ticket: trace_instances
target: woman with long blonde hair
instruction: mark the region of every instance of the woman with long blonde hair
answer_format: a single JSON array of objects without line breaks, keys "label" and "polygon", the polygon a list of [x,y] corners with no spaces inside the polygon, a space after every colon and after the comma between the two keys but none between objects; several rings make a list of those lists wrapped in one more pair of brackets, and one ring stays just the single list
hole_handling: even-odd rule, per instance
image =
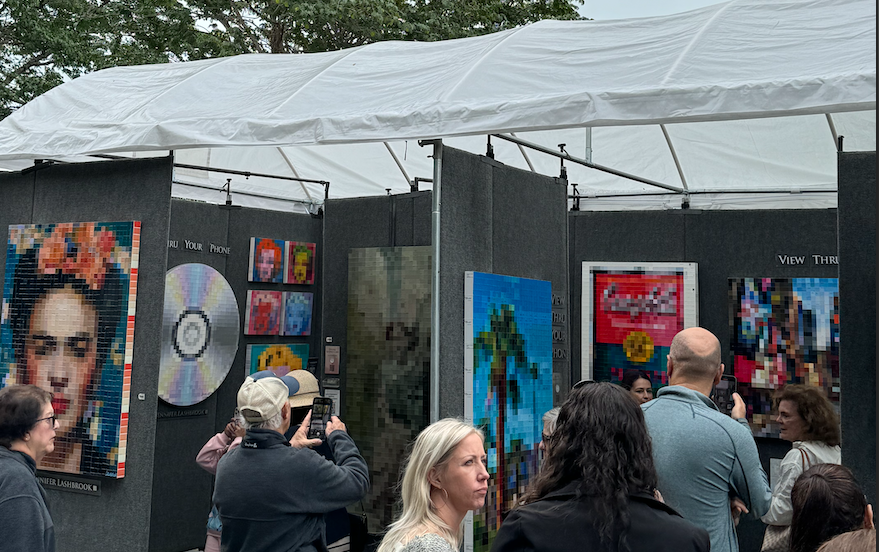
[{"label": "woman with long blonde hair", "polygon": [[488,476],[484,446],[484,436],[480,430],[465,422],[451,418],[438,421],[425,428],[417,437],[405,468],[401,488],[402,511],[399,518],[389,526],[377,552],[456,552],[461,544],[463,520],[468,511],[483,508],[488,488]]}]

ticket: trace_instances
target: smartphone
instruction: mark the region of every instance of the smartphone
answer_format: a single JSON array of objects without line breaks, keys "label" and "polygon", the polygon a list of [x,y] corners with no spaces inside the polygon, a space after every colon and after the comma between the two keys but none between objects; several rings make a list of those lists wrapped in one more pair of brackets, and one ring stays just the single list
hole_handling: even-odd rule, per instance
[{"label": "smartphone", "polygon": [[711,398],[721,412],[729,416],[734,406],[733,395],[736,391],[737,382],[735,376],[723,374],[720,382],[713,388]]},{"label": "smartphone", "polygon": [[312,439],[316,439],[326,440],[326,426],[329,421],[332,410],[332,399],[324,397],[315,397],[312,407],[310,424],[307,433],[307,438]]}]

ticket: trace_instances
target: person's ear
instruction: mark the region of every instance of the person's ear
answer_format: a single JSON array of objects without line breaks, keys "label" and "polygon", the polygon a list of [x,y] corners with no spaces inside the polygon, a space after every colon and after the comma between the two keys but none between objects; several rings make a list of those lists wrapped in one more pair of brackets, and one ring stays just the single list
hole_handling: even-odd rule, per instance
[{"label": "person's ear", "polygon": [[873,513],[872,506],[869,504],[867,504],[865,512],[864,521],[864,529],[874,529]]},{"label": "person's ear", "polygon": [[725,367],[723,363],[721,363],[715,376],[713,383],[716,386],[721,380],[724,373]]},{"label": "person's ear", "polygon": [[441,488],[441,483],[438,471],[436,467],[432,467],[428,473],[428,480],[432,487]]},{"label": "person's ear", "polygon": [[288,402],[285,402],[283,406],[282,407],[281,413],[282,417],[283,420],[287,420],[290,416],[291,410]]},{"label": "person's ear", "polygon": [[671,376],[674,368],[673,366],[673,362],[670,356],[671,355],[667,355],[667,374],[670,379]]}]

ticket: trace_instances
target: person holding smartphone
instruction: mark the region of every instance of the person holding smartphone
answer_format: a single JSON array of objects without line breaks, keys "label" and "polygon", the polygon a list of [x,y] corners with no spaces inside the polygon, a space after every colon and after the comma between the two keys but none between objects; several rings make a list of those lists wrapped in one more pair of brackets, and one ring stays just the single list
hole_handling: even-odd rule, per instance
[{"label": "person holding smartphone", "polygon": [[237,404],[246,433],[239,447],[226,453],[219,462],[213,498],[222,522],[222,551],[227,552],[313,551],[324,552],[328,549],[325,537],[325,514],[359,501],[369,489],[368,468],[355,443],[347,433],[344,423],[336,416],[331,417],[325,428],[326,441],[331,449],[336,463],[327,460],[310,448],[321,444],[323,440],[306,437],[312,413],[307,413],[299,428],[289,440],[284,435],[291,425],[291,408],[287,397],[297,394],[299,382],[288,374],[280,378],[268,370],[247,377],[237,393]]}]

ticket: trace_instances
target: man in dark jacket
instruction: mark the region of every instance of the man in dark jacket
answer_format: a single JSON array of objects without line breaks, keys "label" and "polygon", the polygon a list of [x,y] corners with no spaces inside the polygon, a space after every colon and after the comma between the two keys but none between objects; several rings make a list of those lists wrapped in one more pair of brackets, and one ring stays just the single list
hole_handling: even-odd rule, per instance
[{"label": "man in dark jacket", "polygon": [[309,413],[291,440],[285,439],[284,434],[290,426],[290,408],[287,399],[298,390],[298,383],[292,377],[279,378],[267,372],[255,379],[248,376],[238,393],[238,407],[247,431],[241,446],[227,453],[218,464],[214,499],[223,525],[222,548],[224,552],[272,552],[293,551],[326,552],[324,514],[358,501],[367,493],[369,485],[367,465],[339,419],[333,416],[326,428],[327,441],[337,463],[330,462],[309,448],[322,442],[318,439],[306,439],[310,418]]}]

